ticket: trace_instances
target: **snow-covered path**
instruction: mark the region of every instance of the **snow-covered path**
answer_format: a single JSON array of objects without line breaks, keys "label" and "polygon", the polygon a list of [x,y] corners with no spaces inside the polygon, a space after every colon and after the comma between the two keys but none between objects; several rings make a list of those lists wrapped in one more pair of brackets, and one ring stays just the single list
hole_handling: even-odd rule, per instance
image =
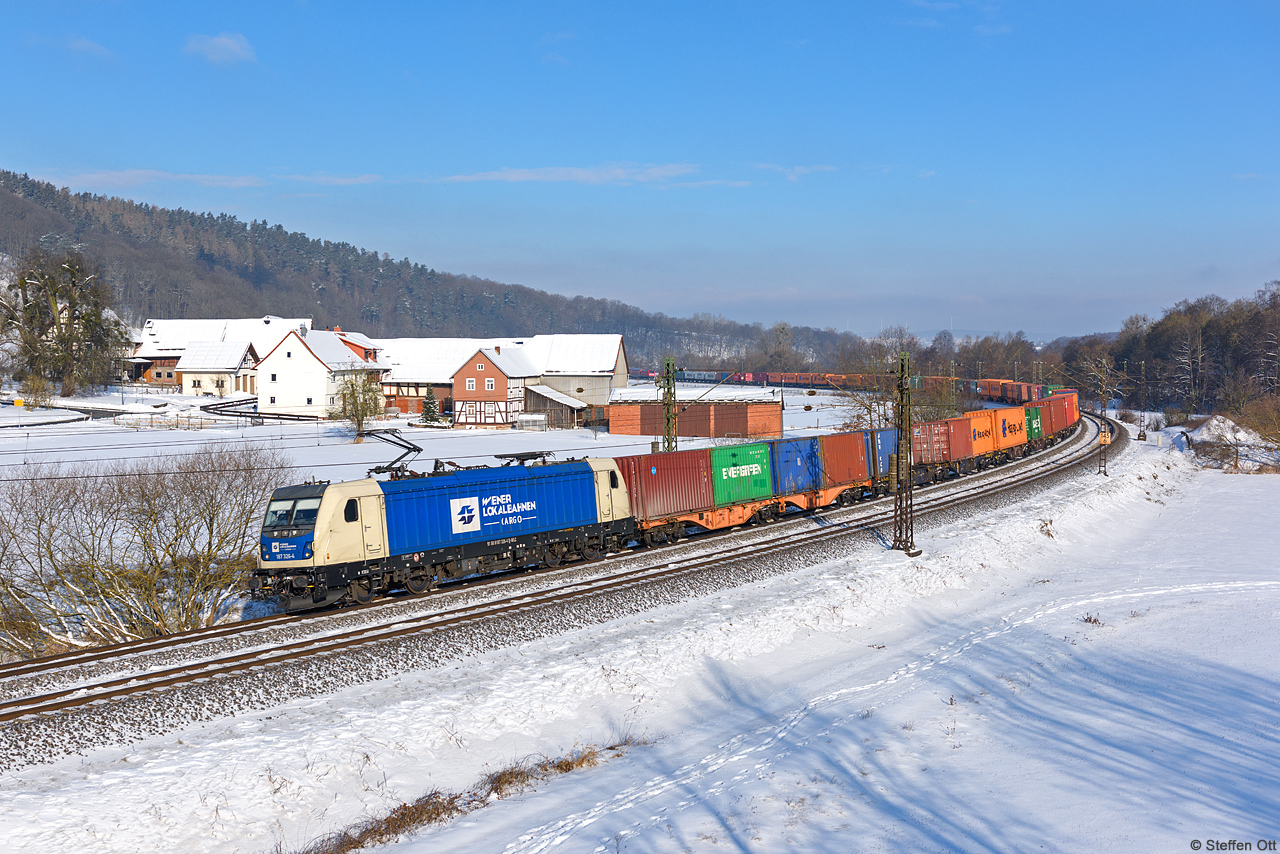
[{"label": "snow-covered path", "polygon": [[602,766],[556,778],[453,823],[385,848],[398,854],[443,851],[1184,851],[1192,840],[1275,838],[1280,831],[1279,643],[1275,630],[1280,591],[1275,544],[1280,511],[1280,478],[1195,471],[1175,452],[1139,446],[1112,465],[1112,478],[1084,476],[1021,505],[919,533],[920,559],[878,550],[802,572],[371,685],[10,774],[0,788],[0,829],[11,850],[208,851],[287,849],[435,788],[457,791],[512,760],[636,734],[655,739]]}]

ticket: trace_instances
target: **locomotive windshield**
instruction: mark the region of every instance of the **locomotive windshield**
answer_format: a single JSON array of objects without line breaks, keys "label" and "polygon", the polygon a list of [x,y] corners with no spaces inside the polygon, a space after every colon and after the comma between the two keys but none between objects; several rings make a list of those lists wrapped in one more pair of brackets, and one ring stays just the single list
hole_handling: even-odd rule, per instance
[{"label": "locomotive windshield", "polygon": [[277,489],[270,499],[262,526],[262,536],[274,538],[289,538],[296,537],[314,530],[325,487],[325,484],[305,484]]},{"label": "locomotive windshield", "polygon": [[287,527],[314,527],[320,504],[321,498],[309,498],[277,500],[270,501],[263,527],[269,529]]}]

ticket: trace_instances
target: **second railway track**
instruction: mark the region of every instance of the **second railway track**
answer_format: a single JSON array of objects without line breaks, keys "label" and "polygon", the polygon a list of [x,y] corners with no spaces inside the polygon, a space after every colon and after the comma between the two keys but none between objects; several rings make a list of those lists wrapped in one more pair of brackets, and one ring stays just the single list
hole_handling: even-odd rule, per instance
[{"label": "second railway track", "polygon": [[[562,603],[704,570],[730,562],[779,554],[801,546],[833,541],[890,521],[893,510],[882,501],[823,514],[823,529],[780,523],[772,535],[722,545],[716,540],[690,541],[685,548],[669,548],[628,556],[621,571],[574,580],[542,590],[529,591],[354,628],[328,631],[309,637],[169,666],[160,666],[74,685],[76,670],[86,664],[201,643],[241,633],[268,631],[304,622],[327,620],[325,616],[264,618],[230,627],[217,627],[198,634],[124,645],[38,662],[25,662],[0,669],[0,687],[19,688],[22,677],[57,678],[59,674],[73,683],[50,690],[31,685],[35,692],[0,700],[0,721],[61,713],[123,697],[213,680],[239,673],[285,666],[300,659],[329,654],[556,603]],[[920,492],[915,511],[922,515],[953,508],[976,498],[997,495],[1061,472],[1089,458],[1097,450],[1096,438],[1103,420],[1089,415],[1073,439],[1013,465],[993,469]],[[559,568],[557,576],[574,574],[600,563]],[[393,601],[423,605],[434,597]],[[514,579],[501,577],[489,582],[495,586]],[[327,616],[351,615],[354,608]],[[713,551],[699,551],[712,544]]]}]

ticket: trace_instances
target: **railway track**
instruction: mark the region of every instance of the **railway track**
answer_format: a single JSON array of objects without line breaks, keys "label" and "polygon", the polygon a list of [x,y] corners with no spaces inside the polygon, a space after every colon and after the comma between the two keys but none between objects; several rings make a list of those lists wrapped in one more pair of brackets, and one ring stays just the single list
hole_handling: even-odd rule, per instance
[{"label": "railway track", "polygon": [[[832,541],[892,521],[889,499],[823,514],[824,527],[816,531],[811,526],[780,523],[770,527],[777,532],[764,538],[740,538],[721,547],[713,541],[711,551],[697,551],[707,540],[691,540],[687,548],[642,552],[634,558],[658,558],[652,561],[624,560],[620,571],[562,583],[556,587],[514,594],[410,616],[235,653],[102,679],[0,700],[0,722],[64,712],[126,696],[204,682],[247,671],[269,669],[312,656],[322,656],[424,632],[430,632],[524,610],[581,599],[635,585],[646,584],[732,562],[784,553],[799,546]],[[1010,466],[999,467],[920,491],[915,502],[916,514],[925,515],[953,508],[980,497],[992,497],[1059,473],[1090,458],[1097,450],[1096,439],[1103,419],[1086,414],[1081,430],[1065,443]],[[34,661],[13,663],[0,668],[0,688],[23,677],[49,676],[60,671],[69,676],[85,664],[215,640],[231,635],[332,618],[332,614],[317,616],[282,615],[175,636],[147,640]],[[357,606],[362,611],[407,600]],[[580,564],[554,571],[561,575],[585,567]],[[350,615],[355,608],[342,610],[336,615]],[[512,580],[498,577],[492,583]],[[422,602],[421,596],[407,601]]]}]

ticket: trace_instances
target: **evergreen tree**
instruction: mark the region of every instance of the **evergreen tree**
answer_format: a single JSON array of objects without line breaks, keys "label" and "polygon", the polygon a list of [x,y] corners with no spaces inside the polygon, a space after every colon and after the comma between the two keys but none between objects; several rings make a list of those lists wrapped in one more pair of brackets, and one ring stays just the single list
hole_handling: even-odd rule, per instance
[{"label": "evergreen tree", "polygon": [[439,420],[439,415],[438,402],[435,396],[433,388],[428,386],[423,402],[422,411],[422,421],[428,423]]}]

